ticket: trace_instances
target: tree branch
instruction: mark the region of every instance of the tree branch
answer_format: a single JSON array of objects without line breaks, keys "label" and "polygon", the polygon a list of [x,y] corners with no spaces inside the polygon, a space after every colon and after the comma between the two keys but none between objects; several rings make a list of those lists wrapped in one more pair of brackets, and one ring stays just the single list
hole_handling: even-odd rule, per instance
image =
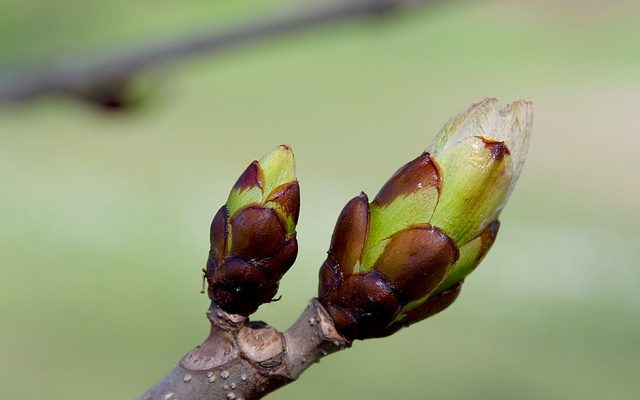
[{"label": "tree branch", "polygon": [[224,312],[213,304],[206,315],[212,324],[210,334],[204,342],[189,353],[159,382],[138,398],[140,400],[178,400],[195,399],[222,400],[259,399],[271,392],[297,379],[300,374],[312,364],[319,361],[322,357],[350,346],[349,342],[337,332],[331,319],[317,300],[313,299],[295,323],[284,334],[262,322],[249,322],[248,318]]},{"label": "tree branch", "polygon": [[32,68],[26,68],[27,72],[18,72],[0,77],[0,104],[5,103],[31,100],[48,94],[63,94],[73,96],[99,104],[108,108],[117,108],[126,100],[127,88],[132,78],[143,72],[163,66],[174,64],[184,59],[203,54],[215,54],[253,43],[320,26],[343,21],[375,16],[392,11],[436,2],[434,0],[343,0],[339,1],[323,1],[314,6],[259,20],[224,31],[209,32],[180,40],[172,40],[161,43],[143,45],[129,51],[94,57],[89,59],[85,57],[52,67],[39,70]]}]

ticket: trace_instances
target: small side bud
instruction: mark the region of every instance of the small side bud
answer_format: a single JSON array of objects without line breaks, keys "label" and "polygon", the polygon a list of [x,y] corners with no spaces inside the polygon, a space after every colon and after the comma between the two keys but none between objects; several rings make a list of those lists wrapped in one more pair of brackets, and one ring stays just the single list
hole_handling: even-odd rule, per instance
[{"label": "small side bud", "polygon": [[295,176],[295,165],[292,150],[283,144],[259,160],[252,162],[241,175],[230,192],[227,202],[218,212],[212,221],[210,238],[211,246],[206,271],[209,298],[224,310],[230,313],[248,315],[254,312],[261,304],[271,301],[276,294],[280,280],[294,262],[297,254],[296,227],[299,211],[299,186]]}]

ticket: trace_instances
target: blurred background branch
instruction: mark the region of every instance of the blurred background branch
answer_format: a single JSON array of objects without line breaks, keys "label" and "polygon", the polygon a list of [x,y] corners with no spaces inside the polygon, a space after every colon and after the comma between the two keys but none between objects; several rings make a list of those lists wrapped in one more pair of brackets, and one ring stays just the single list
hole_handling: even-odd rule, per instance
[{"label": "blurred background branch", "polygon": [[[504,216],[506,223],[492,251],[451,310],[381,341],[365,341],[325,359],[273,395],[278,400],[362,399],[557,400],[637,400],[640,389],[640,247],[640,175],[637,168],[640,143],[640,3],[636,0],[587,0],[482,0],[454,1],[302,31],[220,53],[204,54],[135,76],[132,93],[146,96],[136,109],[116,115],[98,112],[62,93],[0,106],[0,335],[0,399],[134,399],[204,335],[204,296],[199,293],[211,219],[246,161],[282,142],[291,144],[296,152],[302,195],[298,261],[281,282],[282,300],[260,309],[256,317],[283,331],[295,321],[318,284],[315,270],[323,263],[339,209],[361,190],[374,193],[405,159],[427,146],[447,115],[487,95],[509,102],[526,96],[535,102],[536,121],[527,166]],[[88,62],[84,54],[118,55],[113,51],[231,26],[299,6],[319,6],[331,0],[0,0],[0,71],[29,72],[28,65],[54,69],[53,59]]]},{"label": "blurred background branch", "polygon": [[128,105],[130,84],[139,74],[170,65],[198,55],[219,53],[261,41],[321,26],[354,19],[375,17],[418,6],[433,4],[437,0],[342,0],[313,2],[313,5],[220,30],[198,34],[181,39],[171,39],[163,42],[137,46],[133,49],[85,58],[81,57],[46,68],[28,68],[24,71],[0,75],[0,104],[33,100],[46,95],[57,94],[72,96],[110,110],[122,109]]}]

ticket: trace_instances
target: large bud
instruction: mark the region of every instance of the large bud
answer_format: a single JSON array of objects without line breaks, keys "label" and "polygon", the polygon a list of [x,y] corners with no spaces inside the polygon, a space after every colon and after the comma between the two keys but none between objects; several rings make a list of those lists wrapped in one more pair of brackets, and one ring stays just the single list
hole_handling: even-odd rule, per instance
[{"label": "large bud", "polygon": [[341,333],[350,339],[359,339],[386,336],[403,327],[433,315],[447,308],[458,296],[463,280],[479,263],[493,244],[499,227],[498,216],[505,204],[519,175],[526,154],[531,127],[531,103],[516,102],[501,110],[497,108],[495,99],[487,99],[466,109],[446,124],[429,150],[399,169],[383,187],[371,204],[363,193],[346,205],[338,219],[327,258],[320,271],[319,299],[329,312]]},{"label": "large bud", "polygon": [[299,186],[295,176],[295,165],[292,150],[283,144],[260,159],[251,163],[236,182],[229,195],[227,202],[219,209],[212,222],[210,236],[211,245],[206,270],[209,298],[224,310],[230,313],[250,315],[262,304],[271,301],[276,294],[280,280],[294,262],[297,254],[296,227],[299,211]]}]

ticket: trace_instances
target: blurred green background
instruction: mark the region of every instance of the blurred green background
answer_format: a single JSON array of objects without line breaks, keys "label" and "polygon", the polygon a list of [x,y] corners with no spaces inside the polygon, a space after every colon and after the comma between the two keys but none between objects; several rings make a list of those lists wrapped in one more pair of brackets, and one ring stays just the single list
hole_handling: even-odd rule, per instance
[{"label": "blurred green background", "polygon": [[[162,376],[183,354],[207,336],[206,297],[200,294],[200,270],[207,256],[209,222],[244,166],[279,143],[290,143],[296,153],[302,196],[298,262],[281,284],[282,301],[263,307],[256,315],[284,329],[293,321],[316,290],[317,271],[324,258],[335,218],[346,201],[361,190],[373,195],[395,169],[424,149],[448,117],[481,97],[494,96],[505,102],[523,98],[534,101],[534,138],[520,183],[501,219],[503,224],[496,246],[467,283],[458,302],[446,312],[386,339],[355,343],[352,349],[326,358],[293,383],[270,396],[274,399],[637,399],[640,394],[640,182],[637,153],[640,144],[640,6],[634,1],[520,1],[452,2],[397,17],[337,26],[260,44],[217,57],[203,57],[148,78],[150,101],[134,112],[111,116],[66,99],[48,99],[0,111],[0,399],[134,398]],[[298,1],[157,1],[0,0],[0,69],[170,37],[205,28],[227,26],[274,9],[305,3]]]}]

